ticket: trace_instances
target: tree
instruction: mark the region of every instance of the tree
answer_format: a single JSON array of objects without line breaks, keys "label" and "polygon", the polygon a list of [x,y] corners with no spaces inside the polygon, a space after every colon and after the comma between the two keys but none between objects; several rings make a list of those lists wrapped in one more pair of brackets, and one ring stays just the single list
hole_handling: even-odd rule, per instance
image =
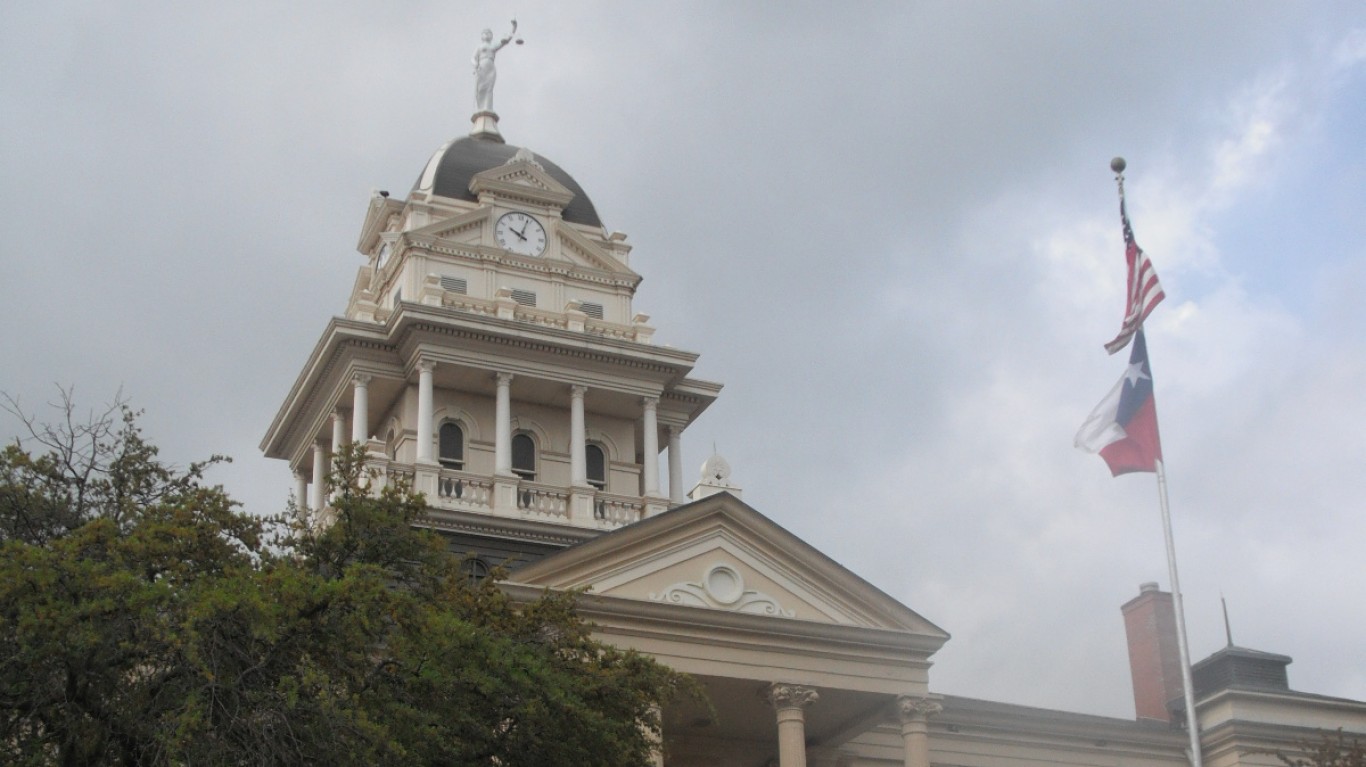
[{"label": "tree", "polygon": [[359,450],[344,451],[333,468],[334,521],[324,529],[297,508],[269,521],[244,515],[222,489],[204,484],[205,463],[180,470],[162,463],[137,428],[135,414],[122,404],[77,427],[67,398],[65,424],[29,429],[46,451],[34,457],[18,441],[0,453],[0,761],[21,765],[449,764],[454,765],[645,764],[658,727],[657,710],[691,682],[647,657],[602,645],[574,612],[574,594],[548,594],[530,605],[513,602],[491,578],[473,582],[437,537],[413,528],[425,508],[421,497],[398,487],[370,493]]},{"label": "tree", "polygon": [[1278,759],[1287,767],[1366,767],[1366,742],[1357,737],[1346,735],[1340,727],[1333,733],[1321,732],[1319,742],[1307,741],[1299,743],[1299,752],[1288,754],[1283,751],[1274,752]]}]

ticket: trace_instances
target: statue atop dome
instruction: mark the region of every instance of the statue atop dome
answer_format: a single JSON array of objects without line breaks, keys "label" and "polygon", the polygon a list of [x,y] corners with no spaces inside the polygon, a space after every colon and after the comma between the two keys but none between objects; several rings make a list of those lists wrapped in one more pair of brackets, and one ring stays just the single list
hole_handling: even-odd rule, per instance
[{"label": "statue atop dome", "polygon": [[[484,29],[481,34],[481,43],[475,50],[472,61],[475,80],[475,94],[476,110],[480,112],[493,112],[493,90],[496,79],[496,70],[495,61],[498,51],[514,40],[518,24],[513,18],[511,32],[495,44],[493,40],[493,35],[490,29]],[[522,44],[522,39],[516,39],[516,44]]]}]

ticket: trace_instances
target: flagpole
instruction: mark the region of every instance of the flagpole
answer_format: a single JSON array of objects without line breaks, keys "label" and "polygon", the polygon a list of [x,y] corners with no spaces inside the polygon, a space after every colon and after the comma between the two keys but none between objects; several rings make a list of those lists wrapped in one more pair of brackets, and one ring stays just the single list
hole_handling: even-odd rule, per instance
[{"label": "flagpole", "polygon": [[[1180,658],[1186,723],[1190,741],[1189,754],[1192,767],[1203,767],[1197,716],[1195,710],[1193,685],[1184,614],[1183,600],[1179,580],[1169,506],[1164,460],[1158,458],[1153,462],[1157,481],[1164,536],[1177,633],[1177,641]],[[1115,157],[1110,164],[1117,183],[1123,222],[1126,229],[1126,238],[1131,237],[1125,203],[1123,171],[1127,168],[1123,157]]]},{"label": "flagpole", "polygon": [[1190,743],[1190,756],[1192,767],[1203,767],[1197,718],[1195,708],[1190,656],[1188,649],[1182,594],[1179,581],[1169,507],[1164,462],[1159,459],[1154,463],[1159,493],[1170,581],[1172,590],[1182,677],[1184,704]]}]

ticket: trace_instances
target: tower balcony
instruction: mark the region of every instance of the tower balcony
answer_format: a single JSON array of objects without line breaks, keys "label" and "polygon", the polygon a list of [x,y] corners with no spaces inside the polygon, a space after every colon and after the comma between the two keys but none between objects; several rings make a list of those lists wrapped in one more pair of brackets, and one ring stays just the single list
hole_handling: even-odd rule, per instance
[{"label": "tower balcony", "polygon": [[520,519],[604,531],[620,528],[667,509],[671,504],[666,499],[614,494],[592,487],[567,487],[513,477],[491,476],[429,464],[416,464],[388,459],[371,453],[366,466],[371,472],[371,488],[377,492],[388,486],[408,487],[423,494],[430,514],[439,519],[443,512],[475,513],[503,519]]}]

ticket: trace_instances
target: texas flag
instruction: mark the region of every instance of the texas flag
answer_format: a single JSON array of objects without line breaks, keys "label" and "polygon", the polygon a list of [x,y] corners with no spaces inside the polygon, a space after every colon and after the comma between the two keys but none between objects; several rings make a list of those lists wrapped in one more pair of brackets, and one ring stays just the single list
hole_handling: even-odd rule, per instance
[{"label": "texas flag", "polygon": [[1157,423],[1151,374],[1144,335],[1140,326],[1135,336],[1128,367],[1120,380],[1090,415],[1077,433],[1074,443],[1078,448],[1102,455],[1114,476],[1134,472],[1156,472],[1156,462],[1162,459]]}]

